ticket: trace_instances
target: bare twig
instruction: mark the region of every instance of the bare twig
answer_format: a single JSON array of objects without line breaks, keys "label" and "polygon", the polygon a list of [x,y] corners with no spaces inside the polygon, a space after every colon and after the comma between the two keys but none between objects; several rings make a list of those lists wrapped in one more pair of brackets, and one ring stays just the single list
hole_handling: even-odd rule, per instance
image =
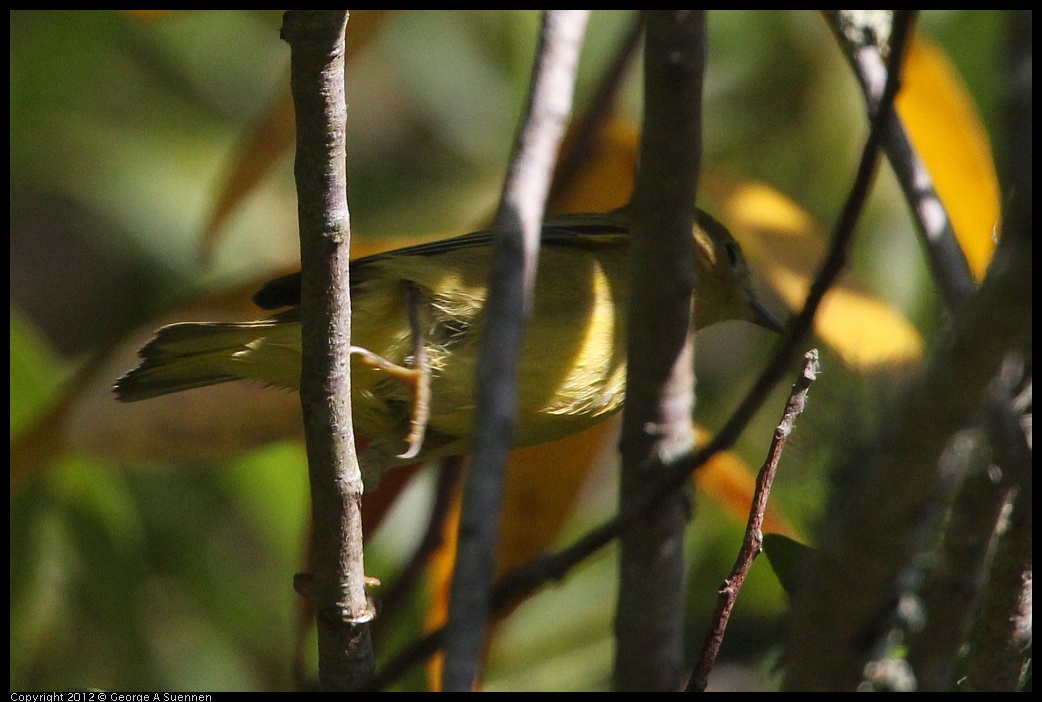
[{"label": "bare twig", "polygon": [[719,594],[717,606],[710,629],[703,644],[702,652],[697,660],[687,690],[700,692],[705,691],[710,673],[719,651],[730,615],[739,593],[754,560],[762,550],[762,527],[769,497],[782,452],[795,424],[796,417],[803,411],[810,386],[816,379],[820,369],[817,349],[806,352],[799,377],[793,385],[781,420],[775,430],[768,455],[757,476],[756,488],[742,545],[735,563]]},{"label": "bare twig", "polygon": [[347,205],[344,72],[346,11],[290,11],[285,14],[281,36],[291,45],[291,80],[297,123],[296,177],[302,265],[302,370],[300,392],[304,420],[312,500],[314,587],[319,647],[319,680],[322,689],[353,690],[373,675],[373,654],[367,622],[371,616],[364,589],[361,519],[362,482],[354,445],[350,398],[349,348],[350,344],[349,257],[350,226]]},{"label": "bare twig", "polygon": [[545,11],[529,97],[495,222],[496,238],[493,267],[486,310],[488,321],[478,360],[478,392],[473,460],[466,484],[461,515],[459,547],[451,592],[446,636],[443,690],[470,691],[478,670],[489,612],[506,463],[516,419],[516,371],[519,363],[524,321],[531,304],[542,219],[554,163],[570,112],[576,72],[588,11]]}]

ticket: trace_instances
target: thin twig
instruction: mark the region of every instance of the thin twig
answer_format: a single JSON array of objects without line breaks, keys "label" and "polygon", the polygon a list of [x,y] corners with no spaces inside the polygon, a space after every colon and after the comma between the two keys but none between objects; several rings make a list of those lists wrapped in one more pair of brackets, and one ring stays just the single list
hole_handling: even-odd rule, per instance
[{"label": "thin twig", "polygon": [[762,550],[763,533],[762,528],[771,489],[786,442],[794,427],[796,418],[803,411],[810,386],[816,379],[820,369],[817,350],[813,349],[805,354],[800,374],[793,386],[780,422],[775,430],[767,457],[757,476],[756,486],[742,545],[733,568],[720,591],[716,609],[700,655],[696,662],[687,691],[705,692],[709,676],[718,654],[731,612],[754,560]]}]

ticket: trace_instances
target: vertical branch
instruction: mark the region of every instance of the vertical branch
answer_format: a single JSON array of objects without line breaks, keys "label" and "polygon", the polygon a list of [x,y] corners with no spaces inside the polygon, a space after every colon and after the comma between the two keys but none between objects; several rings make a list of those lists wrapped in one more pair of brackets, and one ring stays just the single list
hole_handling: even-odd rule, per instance
[{"label": "vertical branch", "polygon": [[[1001,426],[1010,397],[1003,383],[995,383],[988,391],[986,404],[973,420],[976,425],[983,421],[984,426],[960,432],[960,450],[947,452],[941,463],[942,473],[953,478],[962,477],[947,508],[941,538],[930,558],[925,560],[930,564],[925,576],[905,578],[909,594],[921,601],[921,627],[914,627],[907,646],[907,662],[915,677],[916,691],[951,691],[959,659],[976,612],[985,580],[984,576],[997,525],[1001,523],[1002,510],[1009,504],[1011,480],[1002,456],[993,454],[992,445],[1002,447],[1006,427]],[[1000,466],[1002,479],[995,479]],[[922,572],[921,563],[913,567]]]},{"label": "vertical branch", "polygon": [[519,364],[524,321],[531,304],[543,212],[558,148],[570,113],[578,58],[589,11],[551,11],[544,13],[528,100],[495,222],[496,242],[486,312],[488,321],[478,360],[478,390],[473,460],[464,493],[459,532],[459,546],[450,597],[449,618],[446,627],[443,690],[471,690],[477,674],[488,616],[507,456],[511,447],[516,415],[516,372]]},{"label": "vertical branch", "polygon": [[361,523],[361,476],[354,447],[350,395],[349,211],[347,206],[344,63],[347,11],[290,11],[285,14],[282,36],[291,46],[291,80],[297,127],[295,174],[297,187],[302,271],[302,371],[300,392],[304,419],[312,501],[314,588],[318,634],[320,686],[324,689],[355,689],[373,674],[373,657],[367,621],[371,618],[364,589]]},{"label": "vertical branch", "polygon": [[[701,97],[705,58],[705,12],[696,11],[654,11],[647,14],[645,54],[645,108],[640,161],[635,193],[635,220],[631,258],[631,300],[629,309],[627,391],[620,444],[622,459],[620,510],[625,511],[693,445],[691,422],[694,400],[692,305],[696,270],[692,241],[697,174],[701,153]],[[624,532],[621,539],[619,595],[615,622],[616,652],[614,683],[616,690],[677,690],[683,681],[682,653],[684,570],[683,535],[691,507],[684,488],[676,488]]]}]

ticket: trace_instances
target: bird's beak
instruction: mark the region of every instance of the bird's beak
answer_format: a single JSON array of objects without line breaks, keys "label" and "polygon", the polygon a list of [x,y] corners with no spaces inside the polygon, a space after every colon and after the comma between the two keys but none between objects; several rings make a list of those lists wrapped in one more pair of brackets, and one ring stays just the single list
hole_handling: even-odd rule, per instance
[{"label": "bird's beak", "polygon": [[784,331],[784,325],[755,297],[750,300],[750,306],[753,312],[750,321],[757,325],[780,334]]}]

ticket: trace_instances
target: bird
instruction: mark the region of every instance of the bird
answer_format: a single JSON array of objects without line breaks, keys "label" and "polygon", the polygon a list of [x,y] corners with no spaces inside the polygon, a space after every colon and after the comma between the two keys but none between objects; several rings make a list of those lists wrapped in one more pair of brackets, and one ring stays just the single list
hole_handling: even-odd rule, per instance
[{"label": "bird", "polygon": [[[485,311],[493,247],[493,232],[487,230],[363,257],[350,263],[352,314],[352,405],[355,431],[371,440],[360,459],[364,475],[378,476],[395,466],[468,452],[475,422],[477,357],[487,315]],[[551,216],[542,225],[539,265],[519,363],[515,448],[553,441],[585,430],[618,412],[624,404],[626,371],[626,317],[629,304],[631,214],[625,208],[605,213],[581,213]],[[140,364],[115,381],[114,392],[123,403],[241,379],[287,388],[298,389],[301,369],[300,273],[294,273],[266,283],[252,299],[262,309],[277,312],[265,319],[243,322],[183,322],[164,326],[139,352]],[[739,245],[723,224],[696,207],[691,240],[698,268],[693,316],[697,330],[728,320],[742,320],[779,332],[782,325],[752,291],[749,271]]]}]

